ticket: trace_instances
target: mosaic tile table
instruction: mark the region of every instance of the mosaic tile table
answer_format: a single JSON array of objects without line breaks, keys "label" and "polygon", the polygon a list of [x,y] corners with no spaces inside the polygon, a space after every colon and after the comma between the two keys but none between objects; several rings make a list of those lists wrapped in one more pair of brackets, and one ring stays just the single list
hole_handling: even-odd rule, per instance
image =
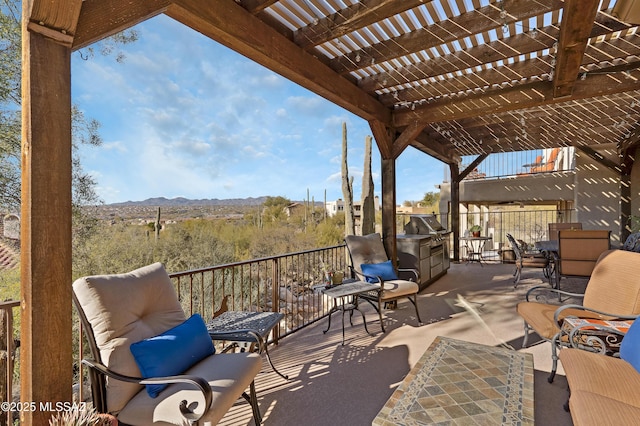
[{"label": "mosaic tile table", "polygon": [[408,374],[378,414],[372,424],[380,426],[441,425],[534,425],[534,408],[533,355],[502,348],[487,346],[438,336],[429,348]]}]

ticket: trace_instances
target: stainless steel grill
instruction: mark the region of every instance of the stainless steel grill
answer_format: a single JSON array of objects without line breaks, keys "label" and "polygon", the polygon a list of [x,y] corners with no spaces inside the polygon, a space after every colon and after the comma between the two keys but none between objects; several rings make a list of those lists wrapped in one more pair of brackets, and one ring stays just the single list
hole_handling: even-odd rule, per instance
[{"label": "stainless steel grill", "polygon": [[448,236],[449,232],[444,228],[433,214],[417,214],[409,216],[409,221],[405,224],[404,231],[406,235],[431,235],[431,246],[441,245],[441,242]]},{"label": "stainless steel grill", "polygon": [[418,270],[420,288],[422,289],[446,273],[450,265],[448,246],[448,237],[450,233],[440,223],[434,214],[417,214],[410,216],[408,221],[404,228],[405,234],[398,236],[398,255],[401,267]]}]

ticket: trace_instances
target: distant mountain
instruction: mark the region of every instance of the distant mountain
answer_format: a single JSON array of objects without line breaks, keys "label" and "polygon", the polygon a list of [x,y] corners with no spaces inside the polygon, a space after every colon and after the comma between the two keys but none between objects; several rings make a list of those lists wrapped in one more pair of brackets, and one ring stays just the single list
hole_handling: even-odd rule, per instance
[{"label": "distant mountain", "polygon": [[191,206],[229,206],[234,205],[247,206],[260,205],[266,201],[266,196],[255,198],[250,197],[242,199],[205,199],[193,200],[181,197],[170,199],[163,197],[150,198],[143,201],[129,201],[118,203],[108,204],[108,206],[118,207],[139,206]]}]

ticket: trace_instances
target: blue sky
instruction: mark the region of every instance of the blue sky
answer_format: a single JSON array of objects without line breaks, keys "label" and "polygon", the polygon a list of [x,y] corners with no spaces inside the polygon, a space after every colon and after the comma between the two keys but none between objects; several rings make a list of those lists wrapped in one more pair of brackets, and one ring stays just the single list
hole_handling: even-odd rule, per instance
[{"label": "blue sky", "polygon": [[[350,174],[354,176],[354,198],[360,199],[365,137],[371,133],[367,122],[318,96],[163,15],[138,25],[140,40],[123,48],[125,63],[117,63],[113,57],[96,56],[85,61],[75,52],[72,64],[73,101],[90,117],[102,122],[100,132],[104,141],[101,147],[86,147],[81,150],[82,165],[97,181],[97,190],[104,203],[138,201],[153,197],[220,198],[243,198],[271,195],[302,201],[308,193],[317,201],[322,201],[326,192],[328,201],[342,198],[341,165],[342,123],[347,122]],[[409,146],[396,162],[397,202],[420,199],[444,179],[444,164]],[[372,166],[376,194],[381,195],[380,172],[380,157],[374,142]]]}]

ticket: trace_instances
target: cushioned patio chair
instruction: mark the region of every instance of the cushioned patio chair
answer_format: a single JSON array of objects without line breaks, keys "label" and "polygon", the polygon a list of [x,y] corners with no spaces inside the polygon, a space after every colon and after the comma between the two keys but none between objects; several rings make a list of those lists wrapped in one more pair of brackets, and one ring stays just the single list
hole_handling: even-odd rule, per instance
[{"label": "cushioned patio chair", "polygon": [[[621,250],[610,250],[601,254],[590,277],[584,294],[577,294],[542,286],[534,287],[527,292],[525,302],[520,302],[517,306],[517,311],[524,321],[524,334],[523,347],[527,347],[529,333],[532,329],[543,339],[551,342],[552,358],[553,363],[549,381],[553,381],[557,369],[558,349],[570,346],[568,336],[561,331],[563,319],[569,316],[581,318],[593,318],[602,320],[623,319],[636,319],[640,313],[640,254]],[[561,295],[582,298],[582,304],[568,304],[546,303],[543,294]]]},{"label": "cushioned patio chair", "polygon": [[568,230],[564,229],[558,231],[558,247],[557,256],[554,260],[555,266],[555,277],[556,281],[554,286],[559,289],[561,277],[589,277],[591,274],[600,255],[611,248],[610,239],[610,235],[611,231],[605,230]]},{"label": "cushioned patio chair", "polygon": [[558,241],[558,234],[560,230],[582,230],[582,222],[563,222],[561,223],[548,223],[548,236],[549,240],[553,240]]},{"label": "cushioned patio chair", "polygon": [[507,233],[506,235],[516,258],[515,262],[514,281],[514,289],[519,284],[523,268],[535,268],[542,269],[545,278],[549,279],[549,259],[542,253],[526,253],[516,241],[512,235]]},{"label": "cushioned patio chair", "polygon": [[382,305],[407,297],[414,305],[418,322],[422,325],[417,304],[417,294],[419,290],[418,284],[413,281],[401,279],[397,275],[399,271],[412,272],[418,280],[418,272],[413,269],[396,269],[388,258],[380,235],[376,233],[363,236],[350,235],[344,239],[351,258],[351,267],[353,278],[372,283],[380,283],[382,289],[359,295],[359,297],[370,302],[378,312],[382,331],[385,331],[382,315]]},{"label": "cushioned patio chair", "polygon": [[94,359],[84,359],[83,364],[88,365],[94,405],[97,411],[114,414],[122,425],[175,425],[217,423],[241,395],[251,404],[256,426],[262,422],[257,403],[254,380],[262,365],[261,357],[254,353],[216,353],[203,320],[198,314],[186,319],[171,281],[162,264],[156,263],[125,274],[90,276],[78,279],[73,284],[73,297]]}]

